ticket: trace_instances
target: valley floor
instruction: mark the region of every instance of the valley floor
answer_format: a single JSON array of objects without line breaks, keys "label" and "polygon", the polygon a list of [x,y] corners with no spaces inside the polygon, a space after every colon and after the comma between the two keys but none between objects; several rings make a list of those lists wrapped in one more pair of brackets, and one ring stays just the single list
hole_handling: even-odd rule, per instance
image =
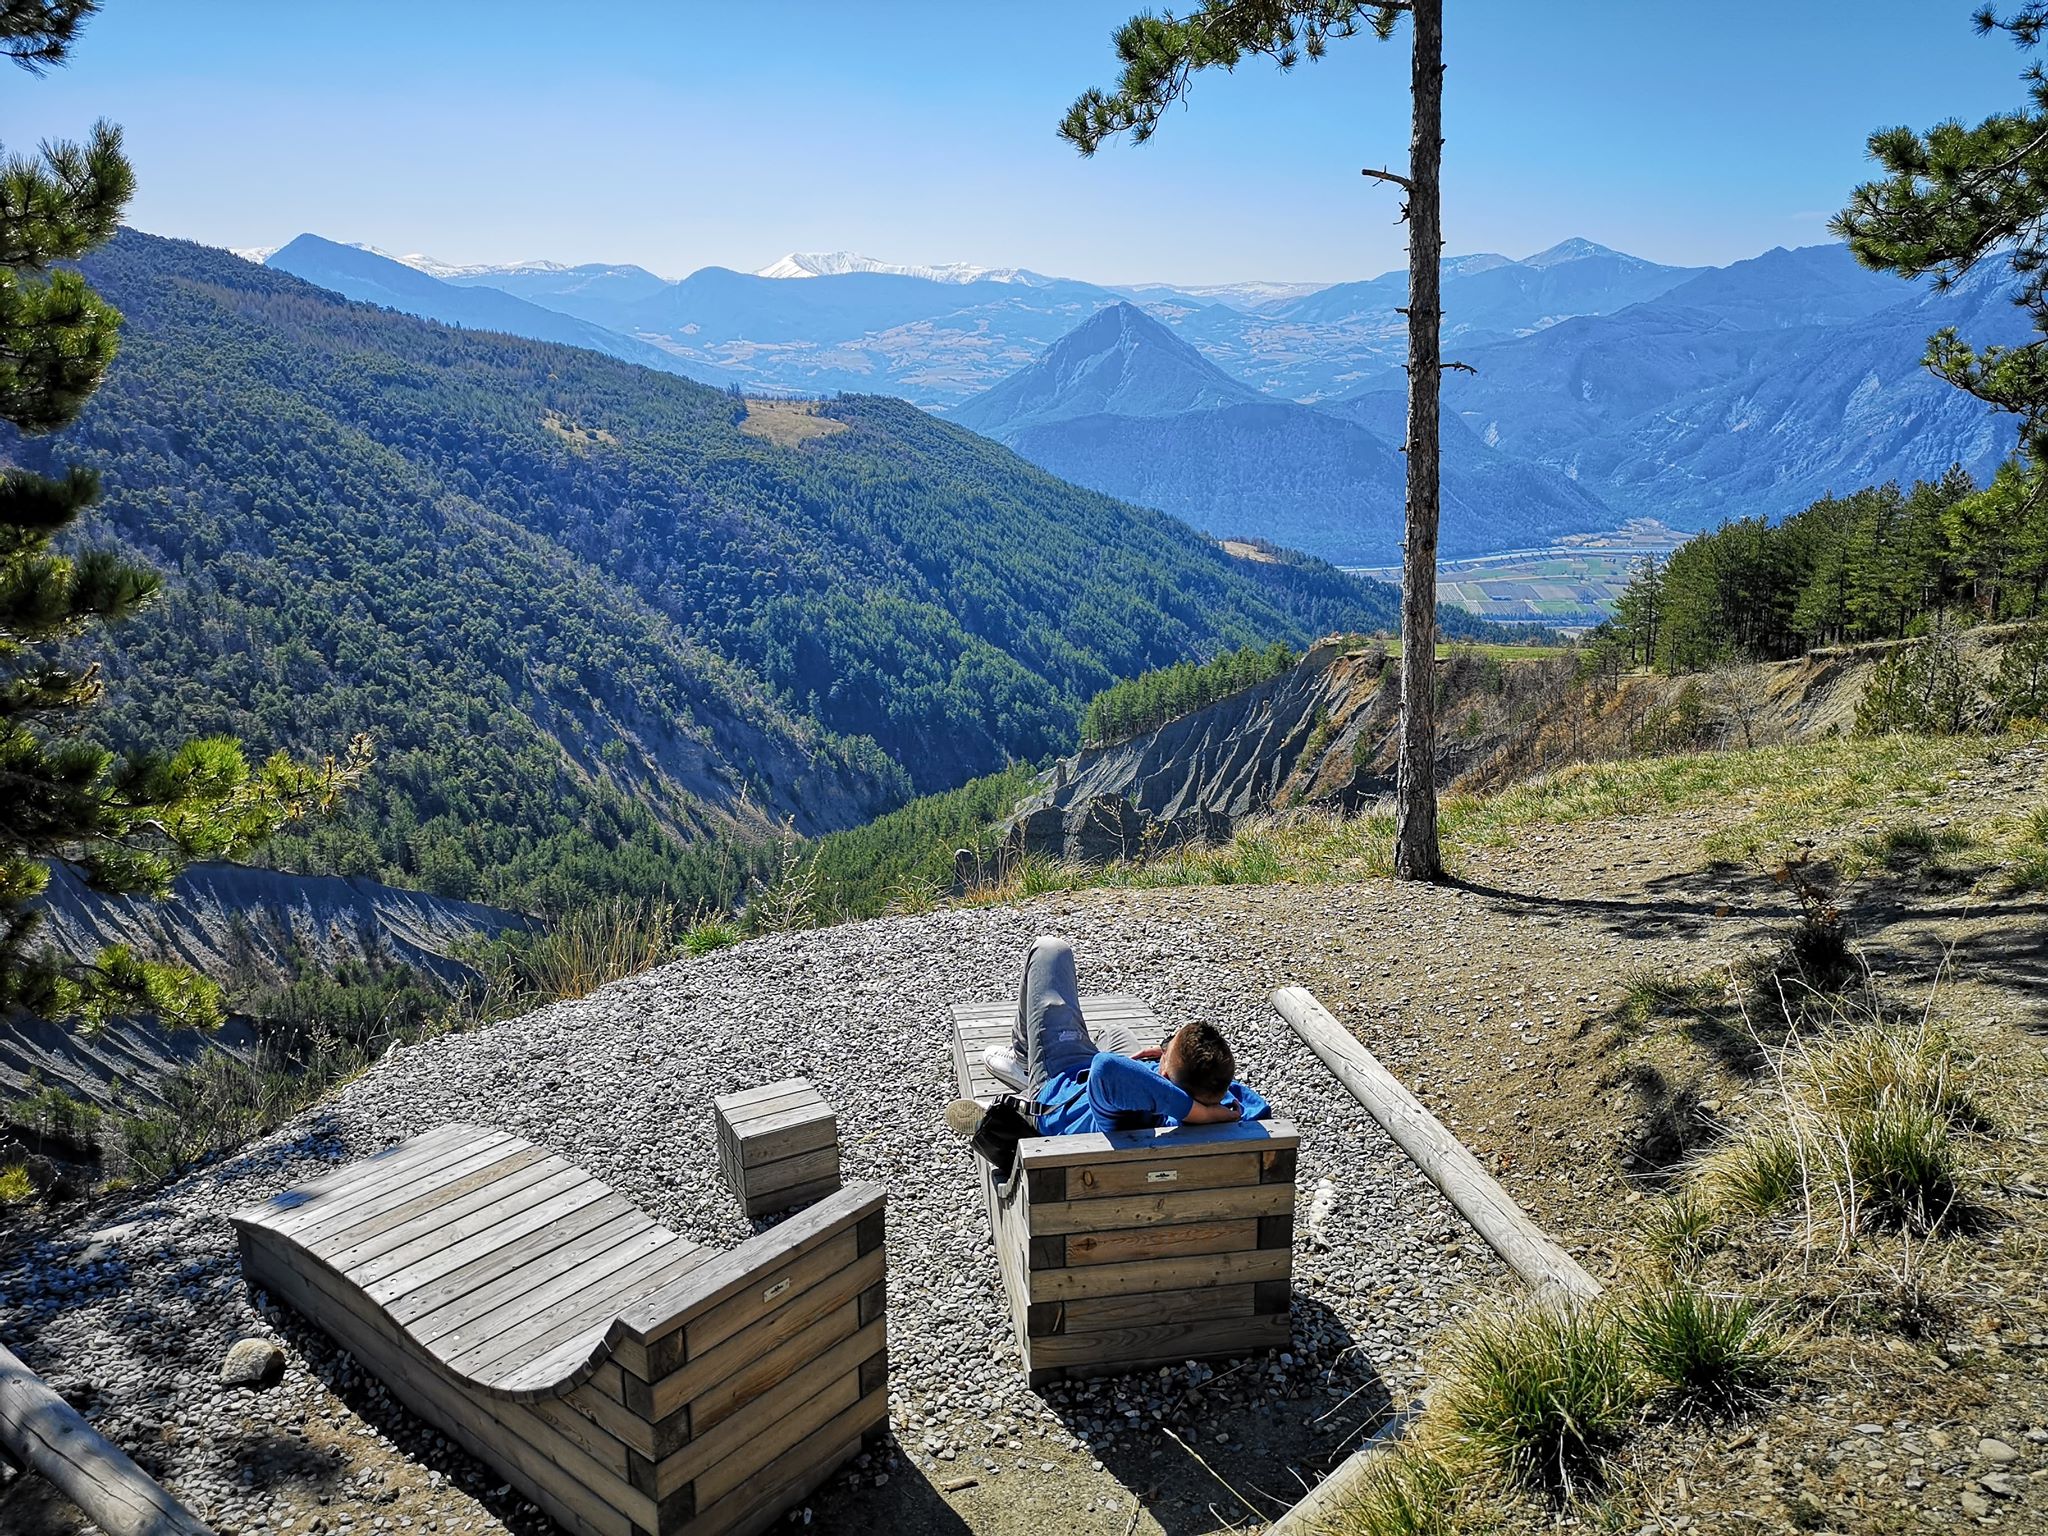
[{"label": "valley floor", "polygon": [[[1783,945],[1797,905],[1759,866],[1725,863],[1728,805],[1695,802],[1627,816],[1523,824],[1460,859],[1461,883],[1419,890],[1385,881],[1082,891],[771,938],[663,969],[511,1022],[405,1049],[276,1136],[157,1192],[22,1234],[0,1266],[7,1341],[222,1531],[540,1530],[540,1518],[352,1372],[304,1321],[255,1309],[241,1284],[225,1211],[448,1118],[503,1124],[575,1159],[686,1235],[731,1243],[749,1231],[716,1181],[709,1100],[734,1086],[808,1074],[839,1108],[846,1175],[889,1185],[893,1461],[856,1469],[813,1500],[814,1530],[1199,1533],[1259,1526],[1425,1387],[1426,1351],[1445,1325],[1510,1289],[1500,1265],[1272,1014],[1266,993],[1290,981],[1309,986],[1489,1163],[1536,1218],[1604,1278],[1640,1260],[1634,1226],[1695,1121],[1737,1111],[1751,1085],[1702,1035],[1628,1024],[1624,1013],[1643,976],[1721,972]],[[1041,930],[1075,937],[1085,988],[1139,992],[1170,1022],[1203,1015],[1239,1042],[1243,1072],[1303,1127],[1302,1200],[1327,1178],[1337,1197],[1322,1247],[1297,1223],[1294,1352],[1204,1377],[1178,1371],[1032,1393],[1021,1383],[968,1155],[938,1125],[950,1089],[945,1004],[1006,994],[1025,942]],[[2038,892],[1986,901],[1967,879],[1881,871],[1851,888],[1851,929],[1890,983],[1923,990],[1946,965],[1943,1001],[1998,1082],[2003,1144],[2027,1167],[1993,1192],[2002,1226],[1953,1242],[1951,1321],[1918,1340],[1880,1329],[1807,1339],[1788,1388],[1741,1425],[1659,1429],[1589,1525],[1625,1530],[1948,1530],[1974,1513],[2013,1532],[2048,1523],[2048,1381],[2039,1238],[2048,1183],[2048,904]],[[1838,842],[1910,818],[1960,826],[2026,813],[2048,792],[2048,748],[1958,748],[1953,768],[1857,804],[1817,837]],[[279,1335],[289,1361],[284,1383],[259,1396],[216,1383],[224,1350],[245,1333]],[[20,1481],[0,1488],[0,1527],[24,1533],[75,1528],[75,1517]],[[1978,1488],[1980,1439],[2016,1452],[1997,1499]]]}]

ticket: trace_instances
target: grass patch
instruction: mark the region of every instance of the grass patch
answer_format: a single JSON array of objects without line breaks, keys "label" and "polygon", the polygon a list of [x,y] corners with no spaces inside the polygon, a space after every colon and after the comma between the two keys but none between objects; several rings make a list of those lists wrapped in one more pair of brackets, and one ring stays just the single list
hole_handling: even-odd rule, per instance
[{"label": "grass patch", "polygon": [[700,920],[689,927],[682,936],[682,950],[690,957],[700,957],[739,943],[744,935],[738,923],[717,917]]},{"label": "grass patch", "polygon": [[1651,1206],[1638,1225],[1646,1249],[1669,1269],[1682,1272],[1692,1269],[1721,1239],[1720,1217],[1712,1205],[1693,1190],[1686,1189]]},{"label": "grass patch", "polygon": [[1600,1305],[1559,1308],[1530,1306],[1474,1317],[1446,1345],[1446,1363],[1451,1373],[1432,1409],[1442,1417],[1443,1430],[1514,1481],[1558,1497],[1600,1483],[1607,1454],[1619,1443],[1635,1417],[1637,1397],[1624,1330],[1614,1311]]},{"label": "grass patch", "polygon": [[0,1205],[17,1205],[27,1203],[34,1198],[35,1191],[23,1164],[18,1162],[0,1166]]},{"label": "grass patch", "polygon": [[1683,1280],[1638,1296],[1623,1312],[1623,1330],[1635,1358],[1666,1398],[1679,1412],[1695,1415],[1727,1415],[1764,1393],[1775,1379],[1779,1364],[1780,1342],[1755,1304],[1745,1299],[1713,1295]]},{"label": "grass patch", "polygon": [[1459,1527],[1455,1507],[1459,1478],[1457,1472],[1437,1455],[1411,1445],[1388,1451],[1368,1464],[1349,1497],[1335,1510],[1325,1530],[1347,1536],[1453,1536]]},{"label": "grass patch", "polygon": [[848,431],[848,423],[821,414],[822,402],[784,399],[748,399],[745,403],[745,414],[739,423],[740,431],[782,447],[795,448],[807,442]]}]

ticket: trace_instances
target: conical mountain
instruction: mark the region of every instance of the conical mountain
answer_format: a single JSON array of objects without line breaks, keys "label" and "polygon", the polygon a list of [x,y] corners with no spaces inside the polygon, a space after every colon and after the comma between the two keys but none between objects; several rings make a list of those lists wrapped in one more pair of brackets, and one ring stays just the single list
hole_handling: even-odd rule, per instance
[{"label": "conical mountain", "polygon": [[996,438],[1031,427],[1101,415],[1158,418],[1262,400],[1259,392],[1224,373],[1164,325],[1127,302],[1105,307],[1047,349],[1037,361],[960,406],[950,416],[963,425]]}]

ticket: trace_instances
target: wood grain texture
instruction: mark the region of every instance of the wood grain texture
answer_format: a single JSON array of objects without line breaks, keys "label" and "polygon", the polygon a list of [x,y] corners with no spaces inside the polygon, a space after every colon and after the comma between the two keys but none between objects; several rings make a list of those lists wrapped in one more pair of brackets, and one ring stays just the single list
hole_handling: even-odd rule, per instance
[{"label": "wood grain texture", "polygon": [[235,1215],[247,1278],[321,1324],[406,1404],[498,1471],[576,1536],[727,1536],[772,1525],[787,1504],[829,1476],[886,1415],[886,1320],[881,1186],[842,1191],[726,1255],[676,1237],[573,1165],[502,1133],[452,1126],[378,1158],[369,1172],[334,1171],[311,1194],[279,1196]]}]

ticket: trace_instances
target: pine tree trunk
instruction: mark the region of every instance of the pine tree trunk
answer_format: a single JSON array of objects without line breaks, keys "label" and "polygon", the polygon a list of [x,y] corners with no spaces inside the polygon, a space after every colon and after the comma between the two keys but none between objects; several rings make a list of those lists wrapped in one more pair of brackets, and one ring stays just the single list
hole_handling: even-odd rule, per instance
[{"label": "pine tree trunk", "polygon": [[1410,235],[1407,492],[1403,593],[1400,733],[1396,796],[1395,872],[1401,879],[1434,880],[1441,875],[1435,776],[1436,557],[1439,519],[1441,358],[1440,351],[1442,0],[1413,0],[1412,121],[1409,205]]}]

